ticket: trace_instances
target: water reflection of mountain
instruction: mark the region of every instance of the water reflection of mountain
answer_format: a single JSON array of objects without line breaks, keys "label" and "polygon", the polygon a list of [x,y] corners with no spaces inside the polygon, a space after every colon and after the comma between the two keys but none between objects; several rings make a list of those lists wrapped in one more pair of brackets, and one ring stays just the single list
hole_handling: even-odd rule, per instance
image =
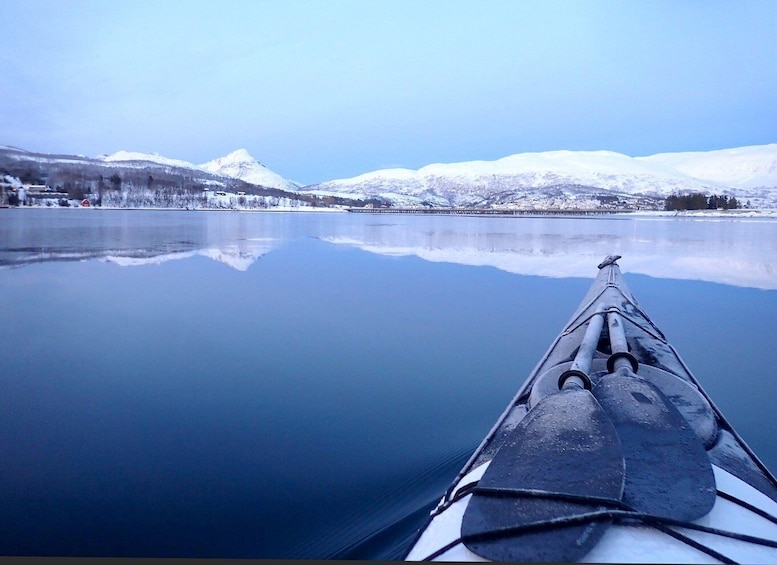
[{"label": "water reflection of mountain", "polygon": [[170,247],[182,247],[178,245],[166,245],[156,249],[152,247],[141,249],[112,249],[100,248],[96,249],[36,248],[17,248],[0,251],[0,267],[15,267],[37,263],[52,262],[82,261],[92,259],[102,260],[125,267],[160,264],[168,261],[185,259],[197,256],[204,256],[240,271],[245,271],[257,260],[275,247],[273,241],[248,241],[241,245],[229,246],[222,248],[191,249],[170,251]]},{"label": "water reflection of mountain", "polygon": [[535,223],[523,222],[513,224],[514,230],[505,231],[483,230],[395,230],[370,228],[357,235],[325,237],[329,242],[354,246],[373,253],[398,256],[416,256],[425,260],[480,266],[490,266],[517,274],[550,277],[590,277],[590,268],[608,254],[621,254],[624,271],[660,278],[699,280],[737,286],[777,290],[777,222],[739,220],[726,222],[682,220],[667,218],[603,222],[546,220]]},{"label": "water reflection of mountain", "polygon": [[224,264],[239,271],[245,271],[262,256],[271,251],[275,246],[275,241],[256,241],[248,240],[238,245],[228,246],[220,249],[214,248],[199,249],[191,251],[175,253],[169,253],[140,257],[136,255],[118,254],[109,254],[100,258],[109,262],[124,266],[136,266],[154,264],[160,264],[172,260],[186,259],[195,256],[203,256]]},{"label": "water reflection of mountain", "polygon": [[155,264],[202,255],[244,272],[261,256],[289,241],[310,237],[338,245],[348,245],[381,255],[414,256],[430,261],[493,267],[517,274],[550,277],[591,277],[590,268],[610,253],[623,255],[622,270],[662,278],[701,280],[744,287],[777,289],[777,221],[754,219],[682,219],[667,217],[638,217],[610,219],[500,218],[397,216],[390,219],[346,214],[267,214],[106,211],[100,212],[31,210],[8,216],[15,221],[0,225],[0,266],[17,266],[48,261],[76,261],[98,259],[125,266]]},{"label": "water reflection of mountain", "polygon": [[[165,213],[156,212],[149,215],[126,213],[111,214],[86,212],[65,214],[58,214],[45,211],[34,221],[17,222],[2,234],[6,240],[0,249],[0,267],[13,267],[45,262],[82,261],[92,259],[102,260],[125,266],[156,264],[198,256],[204,256],[239,270],[244,271],[260,257],[278,245],[278,238],[249,228],[232,214],[188,215],[177,212]],[[91,214],[87,219],[81,214]]]}]

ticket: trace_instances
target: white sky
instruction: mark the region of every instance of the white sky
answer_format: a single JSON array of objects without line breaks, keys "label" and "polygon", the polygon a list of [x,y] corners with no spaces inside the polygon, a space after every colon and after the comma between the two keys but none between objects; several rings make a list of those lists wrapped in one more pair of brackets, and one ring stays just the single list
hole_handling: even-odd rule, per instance
[{"label": "white sky", "polygon": [[395,166],[417,168],[430,163],[499,158],[517,152],[565,149],[608,149],[636,156],[668,151],[703,150],[777,142],[777,2],[656,1],[566,2],[415,0],[206,1],[2,0],[4,30],[0,40],[0,143],[35,151],[94,155],[122,150],[152,152],[201,164],[242,147],[280,175],[308,184]]}]

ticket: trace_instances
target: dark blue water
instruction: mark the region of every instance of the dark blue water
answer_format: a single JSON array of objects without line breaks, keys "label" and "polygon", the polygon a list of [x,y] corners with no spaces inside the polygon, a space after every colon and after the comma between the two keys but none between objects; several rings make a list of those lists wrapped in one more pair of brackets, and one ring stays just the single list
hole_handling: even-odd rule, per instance
[{"label": "dark blue water", "polygon": [[[629,246],[635,264],[650,262],[639,252],[653,225],[660,228],[654,247],[666,246],[666,222],[524,219],[355,217],[343,214],[266,214],[41,210],[10,210],[0,216],[0,291],[3,298],[0,358],[0,555],[269,558],[395,558],[569,317],[588,289],[603,247]],[[626,273],[633,292],[678,349],[731,422],[769,466],[777,469],[777,451],[770,436],[777,356],[771,325],[777,317],[777,290]],[[773,236],[775,224],[676,223],[679,243],[694,251],[698,237],[731,239],[739,257],[754,256],[752,237]],[[556,270],[567,264],[569,276],[539,276],[515,271]],[[777,252],[750,266],[757,275],[775,264]],[[586,263],[587,278],[578,274],[576,262]]]}]

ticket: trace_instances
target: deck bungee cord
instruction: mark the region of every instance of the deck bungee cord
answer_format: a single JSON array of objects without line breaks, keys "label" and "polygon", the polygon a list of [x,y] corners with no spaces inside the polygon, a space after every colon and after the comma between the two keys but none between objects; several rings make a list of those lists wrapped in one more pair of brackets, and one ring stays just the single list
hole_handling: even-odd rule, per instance
[{"label": "deck bungee cord", "polygon": [[[569,516],[488,531],[475,536],[461,537],[447,544],[420,561],[431,561],[444,554],[455,546],[477,538],[488,539],[512,536],[519,533],[550,528],[555,528],[588,522],[594,520],[615,520],[625,522],[631,521],[653,526],[696,549],[724,562],[734,564],[738,562],[674,530],[661,526],[675,526],[773,548],[777,548],[777,541],[747,534],[719,529],[679,520],[675,520],[661,516],[655,516],[628,509],[622,501],[580,497],[571,497],[562,493],[533,492],[529,491],[520,492],[516,490],[511,495],[539,496],[595,504],[602,504],[606,503],[619,508],[599,510],[577,515]],[[777,517],[767,514],[729,495],[724,495],[727,499],[737,503],[777,524]],[[475,487],[465,494],[465,496],[479,490]]]}]

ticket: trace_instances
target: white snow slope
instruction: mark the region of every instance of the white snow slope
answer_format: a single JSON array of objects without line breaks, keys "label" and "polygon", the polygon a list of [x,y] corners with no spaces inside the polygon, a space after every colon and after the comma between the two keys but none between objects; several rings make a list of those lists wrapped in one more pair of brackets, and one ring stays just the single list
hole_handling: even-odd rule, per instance
[{"label": "white snow slope", "polygon": [[254,185],[291,191],[298,190],[298,185],[265,167],[254,158],[244,149],[239,149],[229,154],[200,165],[196,165],[186,161],[168,158],[155,153],[147,153],[126,151],[122,150],[110,155],[97,157],[98,159],[108,162],[149,162],[166,166],[201,170],[218,175],[239,179]]},{"label": "white snow slope", "polygon": [[699,192],[735,196],[743,203],[749,199],[756,208],[777,208],[777,144],[772,144],[698,153],[669,153],[636,158],[610,151],[559,151],[517,154],[494,161],[476,161],[446,164],[432,164],[417,170],[401,169],[379,170],[348,179],[330,181],[305,188],[320,193],[346,193],[359,197],[380,197],[399,205],[416,205],[426,202],[438,205],[471,206],[511,206],[548,204],[552,199],[569,201],[589,199],[597,195],[608,194],[629,198],[645,195],[663,197],[673,193]]},{"label": "white snow slope", "polygon": [[299,186],[272,171],[252,157],[245,149],[239,149],[231,153],[199,166],[202,169],[220,175],[235,178],[257,185],[291,191],[296,191]]},{"label": "white snow slope", "polygon": [[133,152],[121,150],[111,155],[104,155],[97,158],[107,162],[124,162],[131,161],[150,162],[166,166],[186,168],[194,169],[199,168],[195,165],[186,161],[167,158],[156,153],[151,153]]},{"label": "white snow slope", "polygon": [[761,145],[705,152],[664,153],[642,158],[638,158],[647,163],[660,165],[671,168],[693,177],[731,186],[749,188],[777,187],[777,144]]}]

